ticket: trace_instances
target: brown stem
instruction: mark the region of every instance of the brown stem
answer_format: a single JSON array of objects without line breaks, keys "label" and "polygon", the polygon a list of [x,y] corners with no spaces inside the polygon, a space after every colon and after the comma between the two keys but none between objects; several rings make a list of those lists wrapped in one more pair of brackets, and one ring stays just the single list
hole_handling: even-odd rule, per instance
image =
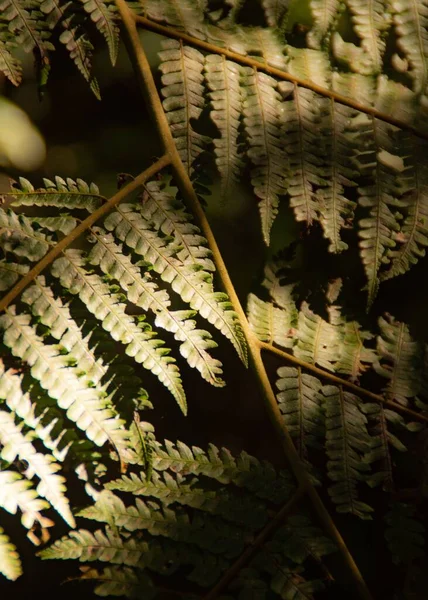
[{"label": "brown stem", "polygon": [[121,189],[110,199],[85,219],[68,235],[61,240],[3,297],[0,301],[0,312],[4,311],[15,298],[64,250],[76,239],[97,221],[111,211],[113,207],[128,195],[137,189],[149,179],[170,163],[169,157],[164,155],[147,169],[126,186]]},{"label": "brown stem", "polygon": [[169,127],[147,58],[139,38],[136,22],[136,16],[132,13],[124,0],[115,0],[125,31],[125,41],[148,109],[152,116],[164,149],[170,157],[177,184],[189,209],[197,220],[210,248],[218,277],[224,290],[228,295],[238,317],[247,342],[250,366],[256,378],[271,421],[281,441],[287,459],[300,487],[306,491],[319,518],[325,529],[335,542],[343,557],[354,583],[357,595],[363,600],[371,600],[371,595],[359,570],[331,517],[313,486],[296,450],[291,437],[286,428],[262,360],[260,347],[250,328],[244,311],[239,300],[206,216],[200,204],[187,172],[182,163]]}]

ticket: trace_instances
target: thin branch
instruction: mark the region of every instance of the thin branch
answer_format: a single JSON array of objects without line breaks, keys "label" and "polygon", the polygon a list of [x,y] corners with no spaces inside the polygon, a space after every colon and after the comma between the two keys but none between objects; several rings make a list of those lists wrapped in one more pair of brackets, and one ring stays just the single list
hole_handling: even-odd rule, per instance
[{"label": "thin branch", "polygon": [[269,538],[273,534],[277,528],[287,516],[294,508],[295,504],[302,498],[306,491],[304,487],[299,487],[293,496],[276,514],[265,526],[259,533],[254,540],[242,553],[224,574],[214,587],[203,597],[203,600],[213,600],[224,591],[241,569],[247,565],[260,548]]},{"label": "thin branch", "polygon": [[271,421],[281,441],[287,459],[300,487],[305,489],[319,518],[325,529],[335,542],[343,557],[354,583],[356,592],[362,600],[371,600],[372,597],[360,572],[341,535],[313,485],[293,443],[292,439],[284,425],[282,416],[261,357],[261,350],[256,339],[251,330],[206,216],[200,204],[187,172],[182,163],[169,127],[147,58],[140,42],[135,15],[131,11],[124,0],[115,0],[125,31],[125,42],[148,109],[152,116],[160,138],[165,150],[169,155],[177,184],[189,209],[197,220],[204,236],[207,240],[222,288],[227,293],[237,315],[247,342],[250,366],[256,378]]},{"label": "thin branch", "polygon": [[303,368],[303,369],[330,381],[336,384],[348,389],[358,395],[389,407],[395,410],[406,414],[414,419],[428,423],[428,416],[417,412],[404,406],[385,398],[381,395],[372,392],[323,369],[302,360],[282,350],[277,348],[271,344],[258,340],[261,350],[274,354],[286,361],[292,364]]},{"label": "thin branch", "polygon": [[110,199],[79,224],[73,231],[61,240],[0,300],[0,312],[4,311],[15,298],[48,266],[52,263],[54,259],[76,239],[98,220],[110,212],[118,203],[169,164],[170,160],[168,156],[164,155],[147,169],[126,186],[121,189]]},{"label": "thin branch", "polygon": [[217,54],[222,55],[240,64],[254,68],[258,70],[269,74],[279,79],[292,82],[300,86],[311,90],[325,97],[330,98],[335,101],[404,130],[410,131],[417,137],[428,140],[428,133],[423,131],[412,125],[376,109],[376,108],[364,105],[348,97],[323,87],[315,83],[290,74],[282,70],[252,58],[237,53],[208,42],[196,38],[178,30],[165,26],[161,25],[154,21],[143,16],[137,15],[133,15],[137,24],[143,28],[165,36],[171,38],[180,40],[192,46],[213,54]]}]

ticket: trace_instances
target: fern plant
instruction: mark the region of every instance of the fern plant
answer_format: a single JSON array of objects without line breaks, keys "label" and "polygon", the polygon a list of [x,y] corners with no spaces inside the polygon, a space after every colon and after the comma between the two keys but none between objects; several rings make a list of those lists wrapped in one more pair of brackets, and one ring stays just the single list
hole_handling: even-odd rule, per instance
[{"label": "fern plant", "polygon": [[[37,187],[22,177],[3,194],[0,210],[1,273],[0,452],[0,506],[7,512],[19,515],[42,559],[73,559],[85,563],[76,579],[94,581],[98,596],[155,597],[164,593],[204,597],[301,599],[348,593],[339,573],[344,565],[355,598],[374,597],[336,525],[336,513],[371,522],[374,537],[382,530],[393,561],[402,569],[398,584],[409,598],[417,567],[423,565],[426,517],[427,345],[403,322],[379,308],[378,290],[422,261],[428,244],[426,166],[426,7],[424,1],[311,0],[257,3],[263,24],[249,25],[251,7],[244,1],[144,0],[140,3],[117,0],[0,0],[0,69],[14,86],[22,81],[17,46],[35,54],[40,89],[47,85],[52,53],[61,42],[98,99],[102,96],[90,62],[101,33],[114,66],[122,33],[162,148],[162,155],[135,178],[130,177],[109,200],[94,183],[56,177]],[[227,384],[222,358],[223,340],[231,344],[242,363],[243,377],[253,377],[285,455],[274,465],[248,454],[157,439],[149,410],[159,411],[154,393],[150,401],[144,386],[163,386],[186,415],[188,396],[194,400],[182,369],[194,368],[205,384],[220,388]],[[280,240],[281,253],[270,252],[260,281],[243,309],[203,207],[207,173],[218,178],[224,201],[241,191],[245,179],[260,215],[263,243]],[[0,571],[11,580],[19,578],[23,566],[4,519],[0,528]],[[139,27],[163,35],[158,88],[139,38]],[[74,506],[68,490],[74,472],[87,495],[85,508]],[[280,223],[286,210],[300,232],[289,248]],[[70,532],[48,545],[55,512],[66,522]],[[322,256],[323,272],[316,278],[304,268],[314,259],[314,249]],[[419,463],[409,491],[404,472],[417,452]],[[342,257],[359,265],[352,281],[343,267]]]}]

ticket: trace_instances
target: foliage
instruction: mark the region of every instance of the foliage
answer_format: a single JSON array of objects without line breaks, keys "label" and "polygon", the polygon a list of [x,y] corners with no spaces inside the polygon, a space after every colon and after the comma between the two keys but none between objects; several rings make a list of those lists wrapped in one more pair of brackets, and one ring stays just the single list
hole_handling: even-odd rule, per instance
[{"label": "foliage", "polygon": [[[21,82],[21,66],[14,52],[18,44],[35,55],[41,92],[46,84],[56,42],[62,43],[98,98],[101,93],[90,64],[101,33],[114,66],[122,27],[166,154],[108,200],[93,183],[57,177],[36,188],[22,177],[3,195],[0,210],[0,268],[2,353],[0,363],[0,507],[20,517],[32,542],[46,544],[56,511],[72,530],[39,552],[40,557],[84,561],[79,580],[95,580],[97,595],[155,598],[171,580],[187,593],[188,584],[237,597],[309,598],[337,583],[323,558],[338,549],[348,568],[353,561],[325,507],[374,523],[375,536],[383,516],[391,561],[409,569],[423,559],[425,507],[399,501],[403,486],[402,455],[416,472],[416,492],[426,501],[424,428],[427,421],[427,343],[414,337],[408,325],[374,305],[381,283],[406,273],[423,258],[428,244],[426,167],[427,29],[425,1],[357,0],[260,1],[265,24],[249,25],[246,1],[146,0],[139,4],[122,0],[0,0],[0,69],[14,86]],[[226,383],[219,351],[226,339],[260,385],[290,464],[283,470],[242,452],[236,456],[211,444],[206,451],[179,441],[157,440],[147,410],[155,408],[143,386],[162,384],[186,415],[190,389],[182,372],[189,365],[205,383],[221,389]],[[206,189],[203,175],[218,175],[225,201],[247,179],[260,213],[263,242],[287,245],[280,227],[282,211],[293,214],[301,236],[266,264],[261,287],[249,295],[245,317],[200,203]],[[136,25],[166,35],[159,57],[159,96],[136,43]],[[23,568],[6,526],[0,529],[0,572],[15,580]],[[358,254],[368,300],[356,308],[363,279],[357,272],[353,281],[339,267],[341,254],[352,259]],[[85,509],[70,505],[67,473],[73,470],[89,497]],[[260,356],[263,350],[279,359],[276,397]],[[305,261],[321,248],[323,272],[305,274]],[[351,574],[360,598],[370,597],[362,578],[352,565]],[[411,451],[422,446],[415,468]],[[385,498],[393,502],[386,513]]]}]

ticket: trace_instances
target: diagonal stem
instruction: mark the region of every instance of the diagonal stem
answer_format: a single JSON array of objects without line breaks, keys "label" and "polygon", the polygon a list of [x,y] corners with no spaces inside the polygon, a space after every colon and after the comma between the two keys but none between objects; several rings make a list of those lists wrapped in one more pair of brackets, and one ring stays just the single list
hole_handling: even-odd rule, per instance
[{"label": "diagonal stem", "polygon": [[335,542],[343,557],[354,583],[357,595],[362,600],[371,600],[372,597],[362,576],[340,533],[312,483],[285,426],[261,356],[261,349],[250,328],[244,311],[237,295],[213,233],[176,148],[146,55],[140,41],[135,17],[124,0],[115,0],[125,31],[125,42],[148,109],[152,117],[165,151],[169,156],[177,184],[189,209],[197,220],[210,248],[218,277],[225,292],[227,293],[237,315],[248,345],[249,362],[263,397],[271,421],[281,441],[283,449],[300,488],[306,491],[316,512],[326,531]]}]

